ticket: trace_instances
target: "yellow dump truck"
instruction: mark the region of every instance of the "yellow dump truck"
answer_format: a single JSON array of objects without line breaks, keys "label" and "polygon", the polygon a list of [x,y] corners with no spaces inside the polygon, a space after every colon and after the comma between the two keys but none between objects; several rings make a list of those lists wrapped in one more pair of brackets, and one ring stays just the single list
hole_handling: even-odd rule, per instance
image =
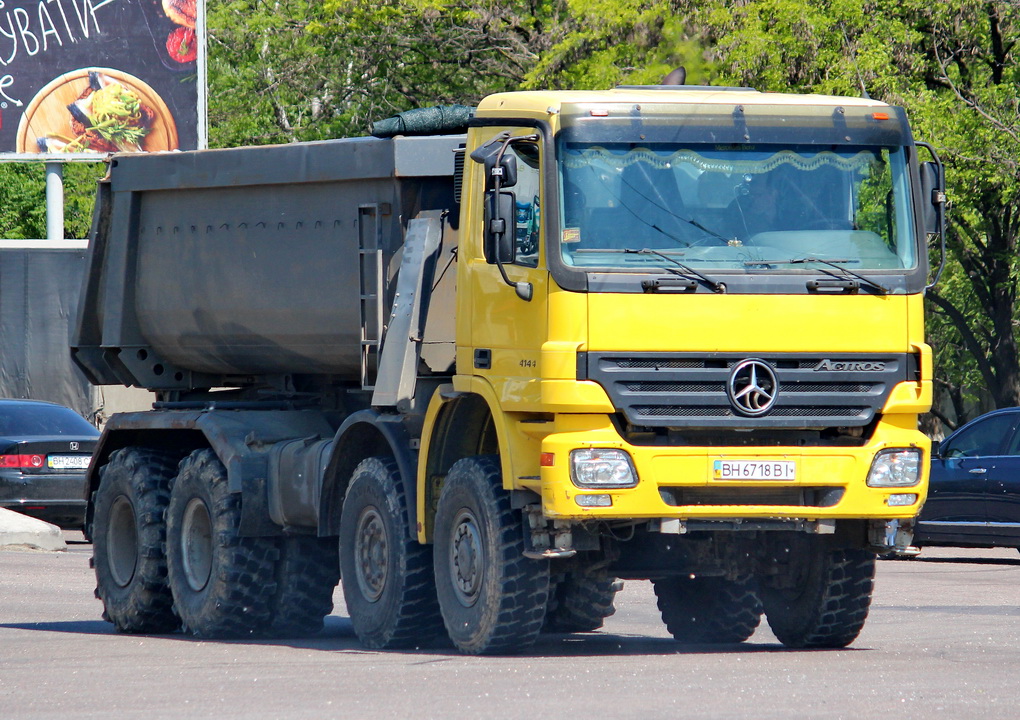
[{"label": "yellow dump truck", "polygon": [[792,647],[841,647],[855,640],[869,609],[877,553],[906,548],[926,490],[929,443],[916,424],[931,402],[931,353],[923,338],[922,297],[929,283],[928,243],[940,232],[944,203],[942,166],[930,147],[914,142],[903,110],[868,99],[771,94],[740,88],[654,86],[595,92],[528,92],[491,95],[454,132],[113,158],[99,194],[72,356],[93,383],[141,386],[158,394],[152,411],[115,415],[105,428],[90,471],[89,527],[103,615],[123,632],[185,631],[203,637],[306,634],[320,629],[339,578],[355,632],[368,648],[407,647],[445,634],[464,653],[504,653],[528,648],[541,631],[595,631],[612,612],[621,579],[651,579],[665,625],[678,642],[740,642],[751,636],[764,614],[778,639]]}]

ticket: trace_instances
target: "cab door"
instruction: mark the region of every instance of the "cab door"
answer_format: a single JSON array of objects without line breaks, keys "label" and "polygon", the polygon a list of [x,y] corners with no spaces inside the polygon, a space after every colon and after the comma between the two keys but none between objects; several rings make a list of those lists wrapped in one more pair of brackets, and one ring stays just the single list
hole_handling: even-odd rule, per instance
[{"label": "cab door", "polygon": [[[531,285],[531,299],[524,299],[504,280],[492,252],[486,254],[485,241],[486,226],[491,219],[491,191],[482,193],[484,170],[479,164],[474,170],[471,243],[464,275],[468,286],[461,296],[460,316],[470,318],[470,326],[458,335],[463,339],[471,338],[458,354],[458,374],[472,374],[486,378],[493,386],[505,411],[539,410],[541,401],[539,380],[541,348],[547,336],[547,295],[549,276],[543,255],[546,242],[542,210],[547,191],[542,171],[545,160],[539,140],[510,141],[504,154],[516,164],[516,182],[500,191],[513,197],[504,198],[503,206],[511,209],[512,216],[505,219],[505,231],[512,234],[512,257],[502,265],[509,281]],[[478,128],[481,138],[479,145],[506,132],[510,138],[536,137],[537,130],[525,127]]]}]

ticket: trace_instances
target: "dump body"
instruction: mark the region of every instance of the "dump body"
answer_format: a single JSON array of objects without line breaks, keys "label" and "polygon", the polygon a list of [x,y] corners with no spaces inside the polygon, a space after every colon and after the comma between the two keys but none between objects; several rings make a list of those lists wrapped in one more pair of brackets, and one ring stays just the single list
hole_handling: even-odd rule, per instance
[{"label": "dump body", "polygon": [[264,383],[267,376],[310,374],[357,380],[363,369],[363,340],[380,337],[380,320],[392,301],[392,283],[407,221],[423,210],[452,208],[454,152],[462,138],[449,136],[437,138],[355,139],[232,150],[212,150],[160,156],[117,156],[111,177],[101,189],[82,312],[72,343],[74,358],[94,383],[136,385],[156,390]]}]

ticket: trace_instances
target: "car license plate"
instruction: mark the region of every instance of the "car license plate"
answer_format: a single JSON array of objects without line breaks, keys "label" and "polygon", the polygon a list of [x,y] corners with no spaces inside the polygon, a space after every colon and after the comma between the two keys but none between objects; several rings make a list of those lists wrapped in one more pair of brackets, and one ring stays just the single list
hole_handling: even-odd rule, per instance
[{"label": "car license plate", "polygon": [[50,455],[47,459],[48,468],[60,470],[79,469],[83,470],[88,468],[91,456],[87,455]]},{"label": "car license plate", "polygon": [[762,460],[715,460],[713,466],[713,479],[720,480],[795,480],[796,472],[796,463],[792,461]]}]

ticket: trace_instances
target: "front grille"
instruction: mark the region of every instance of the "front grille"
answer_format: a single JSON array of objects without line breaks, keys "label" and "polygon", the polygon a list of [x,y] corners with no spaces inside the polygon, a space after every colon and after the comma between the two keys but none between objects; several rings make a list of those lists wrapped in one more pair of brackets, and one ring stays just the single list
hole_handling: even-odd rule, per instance
[{"label": "front grille", "polygon": [[[872,421],[897,383],[916,379],[916,357],[905,354],[855,354],[823,355],[713,353],[703,355],[688,353],[608,353],[590,352],[579,354],[578,377],[598,382],[608,393],[618,411],[634,426],[675,428],[818,429],[838,427],[864,427]],[[767,413],[752,417],[744,415],[730,402],[727,391],[731,373],[738,364],[751,357],[764,361],[772,367],[778,384],[775,403]]]},{"label": "front grille", "polygon": [[[645,418],[668,417],[739,417],[729,406],[723,407],[698,407],[664,406],[636,406],[632,408],[636,416]],[[870,418],[871,408],[866,406],[854,407],[806,407],[790,406],[777,408],[769,414],[774,417],[802,417],[809,416],[831,418],[858,418],[867,414]]]},{"label": "front grille", "polygon": [[838,504],[844,495],[844,487],[784,487],[780,488],[762,487],[736,487],[700,487],[684,488],[674,487],[660,488],[660,495],[665,503],[673,507],[692,506],[778,506],[801,507],[832,507]]},{"label": "front grille", "polygon": [[[725,393],[726,382],[626,382],[621,384],[626,391],[632,393],[662,393],[713,392]],[[863,394],[867,393],[880,392],[882,388],[882,383],[797,383],[795,387],[785,390],[800,393],[811,393],[830,392]]]}]

